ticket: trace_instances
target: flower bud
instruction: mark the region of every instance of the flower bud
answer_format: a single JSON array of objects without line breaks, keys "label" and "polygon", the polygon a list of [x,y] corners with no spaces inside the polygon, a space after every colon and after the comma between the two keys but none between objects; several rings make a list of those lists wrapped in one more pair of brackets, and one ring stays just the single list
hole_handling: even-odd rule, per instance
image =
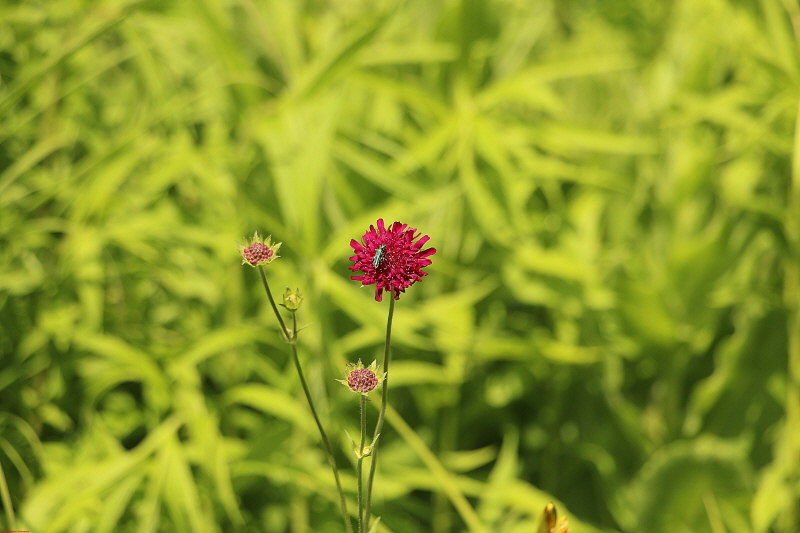
[{"label": "flower bud", "polygon": [[292,312],[293,312],[300,308],[303,302],[303,297],[299,290],[299,288],[293,291],[287,286],[283,296],[283,307]]},{"label": "flower bud", "polygon": [[261,239],[256,231],[254,237],[248,241],[247,246],[238,244],[239,251],[242,256],[243,260],[242,264],[248,264],[254,267],[268,264],[278,258],[277,252],[282,243],[272,243],[270,235],[265,239]]},{"label": "flower bud", "polygon": [[366,396],[373,390],[382,383],[385,373],[379,375],[376,360],[369,367],[365,367],[360,359],[357,364],[349,363],[344,370],[345,380],[337,380],[346,386],[353,392]]},{"label": "flower bud", "polygon": [[569,530],[567,516],[562,516],[560,521],[557,520],[557,511],[555,505],[551,502],[546,505],[541,515],[538,528],[536,533],[568,533]]}]

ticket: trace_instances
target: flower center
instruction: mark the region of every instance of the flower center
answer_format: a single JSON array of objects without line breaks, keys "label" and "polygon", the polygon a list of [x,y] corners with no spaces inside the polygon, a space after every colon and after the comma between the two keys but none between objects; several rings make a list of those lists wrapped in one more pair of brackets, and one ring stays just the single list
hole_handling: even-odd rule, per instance
[{"label": "flower center", "polygon": [[378,384],[378,380],[374,372],[367,368],[359,368],[351,371],[347,378],[348,385],[352,391],[366,393],[374,389]]},{"label": "flower center", "polygon": [[265,244],[261,242],[257,242],[247,247],[243,251],[243,255],[246,261],[252,265],[254,265],[268,261],[274,252]]}]

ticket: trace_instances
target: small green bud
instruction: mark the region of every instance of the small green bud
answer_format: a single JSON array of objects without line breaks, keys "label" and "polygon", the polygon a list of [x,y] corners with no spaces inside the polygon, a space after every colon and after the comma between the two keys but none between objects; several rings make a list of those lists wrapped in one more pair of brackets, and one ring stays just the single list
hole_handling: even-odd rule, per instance
[{"label": "small green bud", "polygon": [[303,297],[299,290],[299,288],[293,291],[287,286],[283,296],[283,306],[288,310],[293,312],[300,308],[303,301]]},{"label": "small green bud", "polygon": [[366,457],[371,456],[373,447],[371,446],[364,446],[362,451],[359,449],[359,445],[357,445],[353,439],[345,429],[345,432],[352,446],[353,452],[356,457],[360,459]]}]

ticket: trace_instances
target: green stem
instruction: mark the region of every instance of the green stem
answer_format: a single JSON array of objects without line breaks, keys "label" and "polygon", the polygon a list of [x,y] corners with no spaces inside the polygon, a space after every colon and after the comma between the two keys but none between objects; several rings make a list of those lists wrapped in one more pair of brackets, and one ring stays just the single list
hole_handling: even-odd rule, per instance
[{"label": "green stem", "polygon": [[377,463],[378,441],[382,430],[387,406],[388,390],[388,379],[391,354],[390,346],[391,344],[391,331],[395,302],[392,291],[390,289],[389,296],[390,303],[388,312],[383,366],[384,376],[382,386],[382,394],[381,405],[372,444],[370,470],[368,478],[365,509],[366,523],[366,529],[369,530],[369,523],[371,515],[371,497],[375,472]]},{"label": "green stem", "polygon": [[332,448],[316,410],[300,364],[296,346],[297,330],[296,311],[290,311],[292,316],[292,332],[288,331],[275,303],[262,267],[258,266],[260,275],[269,300],[280,325],[283,335],[291,347],[293,361],[305,396],[320,434],[329,464],[332,470],[339,495],[341,510],[347,533],[352,533],[352,526],[347,508],[346,499],[341,483]]},{"label": "green stem", "polygon": [[360,443],[357,458],[357,469],[358,501],[358,515],[359,533],[365,533],[364,520],[363,482],[362,481],[363,461],[366,433],[366,396],[360,394],[360,412],[361,430]]},{"label": "green stem", "polygon": [[[283,319],[280,314],[269,287],[263,267],[264,266],[258,265],[258,268],[261,280],[267,294],[269,301],[280,326],[282,333],[287,341],[290,342],[294,339],[290,336]],[[296,335],[296,328],[294,332]]]}]

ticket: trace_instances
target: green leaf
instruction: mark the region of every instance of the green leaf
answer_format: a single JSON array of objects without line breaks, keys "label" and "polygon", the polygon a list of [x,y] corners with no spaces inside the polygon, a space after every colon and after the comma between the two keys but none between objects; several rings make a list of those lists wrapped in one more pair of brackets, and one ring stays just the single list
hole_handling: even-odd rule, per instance
[{"label": "green leaf", "polygon": [[637,518],[633,529],[658,533],[684,533],[716,532],[718,523],[723,524],[727,531],[744,533],[741,526],[748,523],[749,509],[748,503],[753,493],[752,472],[748,469],[744,447],[738,444],[710,437],[705,437],[693,441],[677,442],[654,453],[638,474],[629,491],[629,502]]}]

